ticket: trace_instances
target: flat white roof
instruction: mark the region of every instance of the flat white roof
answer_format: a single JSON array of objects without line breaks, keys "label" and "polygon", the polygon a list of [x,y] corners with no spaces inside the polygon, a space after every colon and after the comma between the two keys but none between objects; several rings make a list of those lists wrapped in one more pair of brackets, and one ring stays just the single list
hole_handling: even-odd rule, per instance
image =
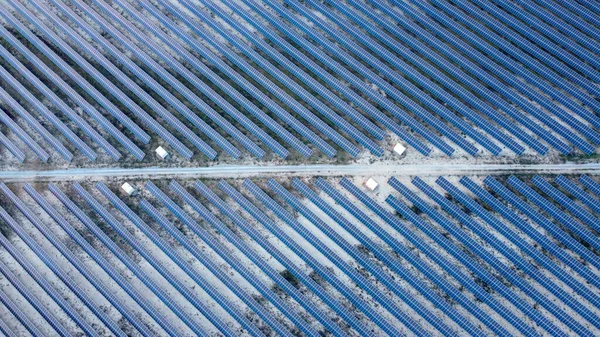
[{"label": "flat white roof", "polygon": [[135,192],[135,188],[128,183],[127,182],[122,185],[122,189],[129,195],[131,195]]},{"label": "flat white roof", "polygon": [[402,155],[406,150],[406,147],[399,143],[397,143],[393,149],[393,151],[397,153],[398,155]]},{"label": "flat white roof", "polygon": [[165,159],[169,155],[167,151],[161,146],[160,146],[156,149],[156,153],[163,159]]},{"label": "flat white roof", "polygon": [[365,183],[365,186],[372,191],[373,191],[377,188],[379,184],[373,178],[369,178]]}]

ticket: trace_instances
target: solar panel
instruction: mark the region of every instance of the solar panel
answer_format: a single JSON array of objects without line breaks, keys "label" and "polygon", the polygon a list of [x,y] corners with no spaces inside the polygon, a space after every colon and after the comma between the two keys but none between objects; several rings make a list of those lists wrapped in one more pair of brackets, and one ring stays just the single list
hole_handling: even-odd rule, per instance
[{"label": "solar panel", "polygon": [[572,195],[578,199],[595,212],[600,214],[600,206],[597,200],[589,194],[576,184],[571,181],[563,175],[558,175],[554,180],[555,182]]},{"label": "solar panel", "polygon": [[[478,224],[471,218],[448,200],[431,190],[430,194],[435,195],[435,200],[452,215],[459,219],[479,236],[483,238],[493,247],[500,252],[516,266],[522,270],[562,301],[591,322],[600,322],[596,316],[587,308],[577,301],[560,286],[550,280],[538,270],[536,266],[527,261],[490,232]],[[521,250],[531,256],[542,266],[550,271],[560,279],[581,294],[589,293],[589,290],[566,274],[552,261],[525,241],[477,203],[441,176],[435,181],[454,198],[484,220]],[[510,268],[482,250],[478,253],[491,265],[495,265],[497,270],[501,271],[510,282],[518,286],[526,293],[551,312],[557,317],[562,317],[565,323],[580,334],[591,334],[588,330],[579,323],[569,317],[566,312],[562,310],[552,302],[548,300],[546,295],[542,294],[529,285],[524,278],[520,277]],[[593,295],[590,300],[594,301]]]},{"label": "solar panel", "polygon": [[286,336],[290,333],[275,320],[271,316],[254,298],[234,282],[227,273],[224,272],[221,267],[216,264],[211,258],[202,251],[184,235],[152,205],[145,199],[140,202],[140,207],[176,239],[184,247],[209,270],[246,304],[271,327],[282,335]]},{"label": "solar panel", "polygon": [[[91,105],[44,63],[11,34],[3,27],[0,27],[0,33],[5,37],[9,37],[14,45],[20,48],[20,52],[43,73],[49,79],[56,85],[70,98],[75,102],[123,146],[139,160],[144,159],[144,152],[140,149]],[[20,62],[5,49],[1,47],[0,52],[5,59],[16,69],[23,75],[24,75],[42,92],[58,106],[63,106],[63,110],[67,111],[72,110],[50,90]],[[105,145],[102,144],[100,139],[98,142],[114,159],[118,160],[119,156],[118,152],[112,154],[108,151],[117,151]],[[91,131],[85,131],[96,137]],[[91,85],[86,81],[86,85]],[[72,111],[69,113],[74,114]]]},{"label": "solar panel", "polygon": [[0,132],[0,144],[4,145],[15,158],[21,163],[23,163],[25,159],[25,154],[8,138],[3,134],[5,133]]},{"label": "solar panel", "polygon": [[[478,78],[488,80],[493,78],[489,75],[493,73],[498,76],[523,92],[536,96],[535,101],[539,102],[548,109],[556,113],[562,114],[565,113],[548,101],[540,100],[538,93],[531,93],[532,90],[516,79],[510,74],[472,48],[459,41],[452,41],[457,39],[447,35],[445,40],[450,43],[455,43],[458,50],[465,50],[469,47],[471,52],[470,56],[475,55],[473,59],[486,68],[490,74],[480,68],[452,49],[428,32],[414,24],[403,16],[399,16],[396,12],[387,7],[375,1],[370,1],[370,3],[390,16],[405,29],[420,37],[430,45],[435,46],[437,51],[443,54],[451,60],[462,66]],[[515,102],[526,111],[550,126],[555,131],[563,136],[580,148],[586,153],[592,153],[593,146],[586,141],[574,135],[571,131],[555,121],[551,118],[518,94],[510,90],[504,84],[493,87],[504,96]],[[355,0],[349,0],[355,6],[361,5]],[[403,34],[396,31],[394,35],[399,36]],[[443,35],[444,30],[440,30],[439,34]],[[413,9],[408,8],[407,14]],[[434,32],[438,32],[438,30],[431,28]]]},{"label": "solar panel", "polygon": [[[299,303],[310,313],[333,333],[345,336],[346,334],[328,318],[326,314],[317,308],[288,281],[283,276],[251,250],[243,241],[233,238],[232,242],[243,252],[249,252],[248,257],[266,274],[272,279],[289,295]],[[269,252],[273,252],[272,255],[278,258],[283,258],[289,262],[291,262],[267,241],[249,224],[237,213],[235,212],[221,199],[205,185],[199,181],[194,182],[195,189],[214,205],[218,208],[220,212],[227,215],[230,219],[264,247],[267,247]],[[186,198],[190,197],[182,186],[173,180],[170,185],[172,189],[177,193],[186,194]],[[223,236],[230,237],[233,233],[225,232]],[[242,244],[241,248],[237,244]]]},{"label": "solar panel", "polygon": [[[164,99],[168,103],[172,106],[186,119],[236,159],[240,154],[238,150],[178,99],[121,52],[105,38],[92,28],[63,3],[59,1],[52,1],[65,15],[79,26],[84,31],[88,34],[103,48],[125,66],[141,80]],[[180,90],[179,86],[173,76],[169,74],[165,71],[161,71],[162,68],[147,55],[126,39],[121,39],[122,34],[112,36],[125,46],[132,48],[132,52],[141,60],[154,70],[160,74],[161,78]],[[216,153],[205,143],[200,150],[212,159]],[[55,22],[54,18],[58,19],[54,13],[50,14],[46,12],[44,13]],[[107,26],[102,27],[112,34],[117,31]],[[66,28],[65,32],[69,32],[69,37],[73,39],[75,33]],[[40,4],[38,9],[45,9]],[[90,17],[97,18],[97,16],[90,15]],[[82,6],[79,2],[77,5]],[[100,24],[100,20],[96,23]]]},{"label": "solar panel", "polygon": [[[118,22],[131,36],[126,37],[118,31],[117,26],[107,21],[85,4],[79,4],[79,7],[120,42],[141,59],[184,97],[241,144],[253,154],[259,158],[263,157],[265,152],[257,145],[233,125],[187,87],[173,76],[157,62],[152,59],[145,59],[149,55],[134,46],[133,38],[143,42],[167,64],[190,83],[199,91],[219,106],[226,113],[255,136],[276,151],[284,149],[277,142],[217,93],[208,85],[201,80],[162,47],[157,45],[148,35],[143,33],[109,6],[102,2],[95,1],[96,5],[111,17],[114,22]],[[149,23],[146,19],[142,21],[147,28]]]},{"label": "solar panel", "polygon": [[[509,288],[498,280],[486,269],[477,263],[475,259],[467,255],[446,237],[441,234],[393,196],[389,196],[386,200],[393,208],[408,219],[448,252],[491,287],[541,326],[550,331],[557,329],[531,306],[524,302]],[[394,178],[389,180],[390,185],[400,191],[407,199],[433,219],[458,240],[459,240],[471,251],[482,257],[485,261],[498,270],[506,272],[506,267],[493,258],[482,255],[482,247],[464,233],[461,229],[435,210]],[[525,333],[532,330],[517,316],[511,312],[503,311],[502,306],[491,300],[491,307],[519,330]],[[416,178],[411,182],[419,188],[428,196],[437,201],[439,199],[432,189],[420,179]],[[479,286],[475,284],[472,279],[466,277],[461,273],[457,279],[466,287],[473,288],[480,293]],[[427,250],[429,255],[434,253],[431,247],[421,242],[422,249]],[[513,281],[520,281],[507,275],[503,275]],[[396,223],[395,228],[401,225]],[[446,266],[448,273],[450,267]],[[413,240],[419,240],[416,236]],[[446,259],[443,263],[448,264]]]},{"label": "solar panel", "polygon": [[[201,274],[188,263],[182,255],[177,252],[136,214],[122,201],[103,183],[100,182],[95,185],[99,191],[120,211],[163,251],[173,261],[184,271],[226,311],[246,328],[254,336],[264,336],[264,334],[241,313],[235,307],[232,303],[231,303],[211,286]],[[232,329],[226,326],[222,327],[223,322],[211,311],[201,313],[206,317],[223,333],[230,333]]]},{"label": "solar panel", "polygon": [[[257,219],[292,250],[306,261],[322,277],[334,287],[383,330],[390,334],[397,329],[387,320],[374,310],[365,302],[361,299],[344,283],[339,280],[330,270],[326,268],[311,255],[298,245],[298,243],[290,239],[287,235],[283,235],[274,222],[261,212],[254,211],[255,207],[242,206]],[[292,216],[250,180],[246,179],[243,184],[255,197],[289,225],[295,228],[301,226],[293,216]],[[320,250],[324,255],[327,251]]]},{"label": "solar panel", "polygon": [[[236,20],[232,20],[230,16],[223,12],[222,8],[209,1],[202,1],[204,5],[208,7],[262,51],[320,94],[342,111],[346,113],[377,138],[381,139],[381,133],[369,125],[366,119],[355,112],[336,96],[274,48],[251,32]],[[333,88],[341,93],[366,112],[373,118],[381,123],[424,154],[428,154],[429,150],[421,143],[412,136],[408,134],[395,122],[325,70],[294,48],[286,41],[275,34],[269,35],[273,40],[282,45],[289,54]],[[276,73],[281,72],[269,63],[260,55],[232,35],[222,31],[222,27],[218,26],[210,17],[206,18],[203,12],[198,11],[197,7],[190,5],[190,1],[183,1],[195,14],[209,24],[230,42],[258,64]]]},{"label": "solar panel", "polygon": [[595,194],[597,195],[595,196],[600,196],[600,185],[587,175],[582,175],[579,179],[580,182],[587,188]]},{"label": "solar panel", "polygon": [[[595,81],[600,81],[600,73],[585,63],[577,61],[576,57],[547,39],[527,25],[521,24],[512,16],[491,3],[479,0],[473,1],[480,7],[489,13],[494,15],[498,20],[494,19],[491,15],[485,15],[482,11],[472,10],[471,14],[478,18],[485,23],[524,50],[529,51],[538,59],[554,69],[592,93],[596,93],[600,90],[590,82],[561,63],[562,61]],[[502,24],[502,22],[509,24],[509,27],[519,32],[524,36],[547,50],[547,52],[537,47]],[[557,59],[547,53],[549,52],[559,57]],[[474,7],[466,7],[461,4],[461,7],[465,9]]]},{"label": "solar panel", "polygon": [[539,176],[534,176],[531,180],[538,188],[551,197],[560,204],[582,221],[583,223],[599,232],[600,230],[600,220],[593,215],[582,207],[577,204],[563,193],[553,186],[543,178]]},{"label": "solar panel", "polygon": [[[450,15],[481,36],[486,38],[498,50],[494,53],[504,52],[511,55],[546,80],[587,105],[592,107],[596,110],[600,109],[600,104],[587,94],[564,79],[568,79],[587,90],[596,96],[600,90],[582,77],[571,71],[561,63],[547,54],[530,42],[519,39],[511,39],[519,48],[515,48],[505,37],[511,37],[501,25],[493,26],[494,32],[472,18],[490,24],[489,16],[472,5],[463,5],[459,6],[469,14],[469,17],[456,8],[438,0],[433,2]],[[575,102],[567,98],[557,99],[595,126],[600,120],[596,116],[583,108]],[[549,68],[540,62],[548,59],[551,64]],[[544,84],[540,81],[537,85],[543,88]],[[546,92],[555,89],[542,89]]]},{"label": "solar panel", "polygon": [[[96,315],[115,335],[122,336],[126,336],[117,323],[105,313],[87,293],[81,290],[80,286],[69,275],[60,265],[60,264],[38,245],[35,240],[2,209],[0,207],[0,215],[11,228],[27,245],[50,270]],[[55,236],[29,209],[22,205],[22,202],[17,202],[16,205],[27,218],[62,255],[99,291],[104,294],[107,290],[106,286],[97,279],[79,258],[74,255],[59,238]],[[17,201],[15,198],[13,202]]]},{"label": "solar panel", "polygon": [[[309,335],[318,335],[318,333],[311,327],[294,311],[287,305],[268,287],[262,282],[254,277],[250,271],[244,266],[240,260],[234,257],[214,238],[178,206],[174,202],[152,183],[148,181],[145,186],[154,196],[207,244],[235,269],[267,299],[283,313],[303,331]],[[207,222],[216,227],[226,226],[203,206],[197,202],[186,199],[186,202],[192,203],[194,210],[200,214]]]},{"label": "solar panel", "polygon": [[[404,46],[395,42],[391,37],[383,32],[380,27],[376,27],[366,20],[362,20],[360,15],[341,2],[330,1],[329,3],[341,12],[381,41],[422,70],[430,76],[470,104],[487,115],[537,151],[543,154],[548,150],[535,139],[522,131],[516,125],[499,114],[492,108],[460,85]],[[319,10],[355,38],[383,58],[400,69],[406,69],[405,73],[420,78],[424,76],[398,58],[376,41],[363,34],[359,33],[349,22],[316,1],[310,1],[311,5]],[[467,79],[460,78],[480,92],[484,92],[485,97],[497,102],[499,97],[495,96],[473,79],[469,77],[456,67],[451,67]],[[516,116],[518,121],[536,125],[513,108],[506,109],[506,104],[502,107],[512,116]],[[442,98],[447,97],[454,98],[442,92]]]},{"label": "solar panel", "polygon": [[[581,122],[566,111],[562,109],[535,90],[504,70],[488,58],[445,29],[428,17],[416,12],[413,7],[408,12],[406,3],[395,0],[391,2],[405,10],[407,14],[413,17],[440,36],[449,43],[483,65],[498,76],[505,80],[522,93],[526,95],[560,118],[566,123],[583,134],[595,143],[600,143],[600,134]],[[563,94],[547,84],[539,77],[502,53],[467,29],[460,28],[456,22],[440,11],[422,2],[414,2],[419,8],[432,17],[448,26],[457,34],[491,56],[496,61],[539,88],[551,97],[566,106],[581,114],[586,114],[582,107],[576,104]],[[599,120],[596,116],[592,117]]]},{"label": "solar panel", "polygon": [[[10,63],[17,72],[31,83],[40,92],[87,135],[101,147],[110,156],[117,162],[121,157],[121,154],[109,143],[99,133],[74,111],[49,88],[43,83],[20,62],[15,58],[3,47],[0,47],[0,54],[4,59]],[[0,76],[4,77],[8,76],[15,89],[25,97],[29,97],[28,101],[36,106],[38,111],[44,111],[44,114],[52,114],[49,110],[22,85],[15,80],[4,68],[0,67]],[[88,146],[68,128],[63,123],[59,130],[64,130],[66,138],[72,141],[90,160],[94,160],[98,157],[93,150]]]},{"label": "solar panel", "polygon": [[[570,153],[571,148],[524,115],[505,100],[478,82],[477,79],[482,81],[499,93],[508,98],[514,98],[513,101],[525,103],[523,108],[545,123],[549,125],[559,124],[539,111],[508,88],[494,77],[486,76],[485,71],[475,64],[464,58],[459,57],[455,62],[475,75],[475,80],[451,62],[447,62],[438,52],[416,39],[412,38],[389,20],[375,13],[362,3],[351,0],[349,2],[361,11],[355,10],[338,2],[328,0],[328,4],[335,7],[381,41],[407,59],[431,75],[435,70],[429,63],[418,59],[411,51],[399,44],[391,37],[383,33],[382,28],[393,34],[412,49],[426,56],[428,60],[447,72],[454,77],[469,85],[469,89],[483,97],[489,102],[499,107],[510,116],[531,130],[543,139],[563,153]],[[382,27],[371,27],[367,21],[361,19],[363,14]],[[424,37],[425,40],[434,39],[432,45],[436,46],[434,37],[430,35]],[[450,88],[447,84],[447,88],[455,90],[456,85]],[[401,25],[406,28],[406,24],[402,20]],[[565,128],[565,133],[569,132]]]},{"label": "solar panel", "polygon": [[[270,188],[296,210],[311,222],[322,232],[369,271],[398,296],[403,299],[409,298],[409,295],[405,293],[391,277],[383,272],[383,270],[375,266],[355,247],[350,244],[328,226],[316,215],[312,212],[287,190],[274,180],[270,179],[268,183]],[[302,228],[294,226],[294,229],[332,261],[358,285],[367,292],[400,321],[417,335],[425,334],[423,328],[418,324],[396,305],[392,303],[386,295],[361,275],[345,261],[337,255],[323,243],[323,241]],[[297,189],[300,187],[299,180],[295,179],[292,183]],[[447,327],[447,332],[453,334]]]},{"label": "solar panel", "polygon": [[572,19],[578,23],[576,25],[577,29],[573,29],[573,27],[564,21],[563,17],[569,17],[569,13],[566,11],[561,11],[560,17],[556,16],[542,8],[534,2],[516,0],[516,3],[533,15],[541,19],[553,27],[585,47],[596,54],[600,54],[600,43],[596,40],[600,40],[600,32],[592,26],[588,27],[585,23],[579,22],[580,19]]},{"label": "solar panel", "polygon": [[[203,302],[159,261],[152,254],[149,249],[144,246],[119,222],[88,192],[78,183],[74,183],[73,188],[100,217],[107,223],[131,246],[162,276],[201,313],[210,320],[210,315],[205,315],[211,310]],[[102,230],[96,226],[95,234],[124,264],[168,307],[198,336],[208,336],[203,326],[193,318],[191,316],[188,311],[173,301],[172,297],[161,287],[154,281],[130,258],[105,234],[99,235],[97,233]],[[223,333],[228,336],[234,336],[233,332],[229,329],[224,329]],[[220,328],[226,325],[221,323],[214,325]]]},{"label": "solar panel", "polygon": [[[461,314],[454,315],[455,310],[452,310],[447,302],[433,292],[406,269],[399,264],[397,260],[393,258],[365,235],[354,227],[347,219],[337,212],[326,202],[322,199],[311,189],[299,179],[295,178],[292,182],[292,186],[302,193],[304,197],[308,198],[324,212],[364,245],[384,262],[386,263],[388,267],[398,274],[406,281],[422,293],[459,324],[464,325],[466,331],[481,331],[467,322],[462,324],[460,320],[465,321]],[[380,278],[382,282],[406,303],[441,332],[445,335],[452,335],[456,333],[451,329],[432,313],[421,305],[413,296],[408,294],[396,286],[396,281],[392,280],[383,270],[368,260],[366,256],[358,251],[355,247],[350,245],[350,254],[374,275]],[[335,235],[336,241],[342,237]],[[323,179],[321,184],[326,184]]]},{"label": "solar panel", "polygon": [[[548,237],[536,230],[523,219],[494,197],[482,187],[478,185],[466,177],[461,177],[460,182],[478,197],[493,208],[497,212],[507,219],[520,230],[527,234],[531,238],[548,251],[567,265],[584,277],[587,281],[596,285],[600,285],[600,281],[594,276],[590,269],[583,265],[555,243]],[[550,265],[549,270],[557,269],[558,265]],[[570,283],[577,282],[576,280],[568,280],[564,283]],[[584,289],[574,284],[573,289]],[[565,273],[562,269],[558,269],[558,273]],[[548,259],[544,256],[539,259],[544,260]],[[587,296],[588,292],[581,296]]]},{"label": "solar panel", "polygon": [[49,154],[42,148],[17,124],[0,108],[0,120],[5,125],[21,139],[43,162],[47,162],[49,158]]},{"label": "solar panel", "polygon": [[[253,1],[250,1],[246,4],[259,13],[273,25],[301,46],[310,51],[311,55],[322,58],[320,61],[330,63],[327,65],[355,86],[361,88],[361,91],[390,111],[398,108],[386,107],[392,104],[379,93],[375,91],[349,72],[341,65],[325,55],[321,50],[310,43],[300,36],[289,26],[284,24],[278,19],[269,14]],[[362,66],[357,64],[355,59],[352,63],[350,58],[344,58],[344,61],[350,62],[357,71],[364,71],[363,75],[381,88],[387,88],[386,92],[394,97],[395,100],[410,107],[413,112],[432,126],[465,149],[469,153],[473,155],[478,151],[473,146],[420,106],[416,105],[402,93],[392,87],[371,71]],[[302,29],[304,25],[298,22],[297,19],[275,4],[271,2],[267,2],[270,6],[274,6],[280,15],[284,16],[288,20],[295,23],[296,26]],[[322,36],[313,34],[312,30],[306,30],[305,33],[310,35],[314,39],[318,41],[321,46],[334,48],[335,45],[324,41]],[[337,47],[335,48],[337,58],[341,56]]]},{"label": "solar panel", "polygon": [[[89,73],[107,89],[110,93],[116,97],[147,125],[155,131],[183,156],[189,160],[193,154],[190,150],[172,135],[138,105],[89,64],[50,29],[26,9],[16,4],[15,8],[32,24],[81,67]],[[76,35],[71,35],[79,45],[85,51],[114,76],[118,79],[155,111],[170,125],[188,138],[193,143],[198,143],[198,146],[203,146],[201,140],[195,140],[197,136],[169,112],[143,91],[136,83],[131,80],[100,53],[93,53],[94,49],[83,40],[78,39]],[[32,43],[57,64],[58,56],[50,53],[50,49],[19,21],[6,11],[0,11],[1,15]],[[97,100],[99,96],[94,96]]]},{"label": "solar panel", "polygon": [[[578,254],[590,263],[594,265],[598,268],[600,264],[594,253],[589,250],[580,243],[538,212],[500,183],[492,177],[490,176],[484,179],[484,183],[522,212],[551,234],[563,244]],[[531,200],[541,198],[539,195],[531,190],[534,193],[529,193],[525,196]],[[515,187],[516,190],[522,193],[520,189]]]},{"label": "solar panel", "polygon": [[[65,337],[71,336],[71,334],[63,324],[57,319],[55,315],[48,310],[42,303],[10,270],[3,262],[0,262],[0,274],[11,284],[15,287],[18,291],[37,312],[45,319],[58,335]],[[73,315],[78,316],[74,309],[70,307],[60,307],[69,315]],[[91,335],[94,336],[99,336],[95,331],[91,330]]]},{"label": "solar panel", "polygon": [[[246,71],[249,75],[284,102],[315,127],[326,135],[342,148],[353,156],[357,155],[359,151],[356,147],[334,130],[305,108],[292,97],[283,90],[274,84],[258,71]],[[291,86],[289,78],[287,82],[287,88],[292,91],[312,106],[323,115],[352,136],[354,136],[357,140],[362,139],[363,143],[372,148],[378,147],[351,125],[321,102],[318,100],[302,87],[296,84]],[[214,47],[218,49],[234,62],[241,63],[242,70],[251,68],[246,62],[242,62],[239,58],[234,57],[230,50],[225,50],[224,46],[213,44]],[[214,38],[206,35],[199,27],[194,26],[194,31],[204,37],[208,41],[213,43]],[[171,12],[178,14],[181,19],[182,15],[173,6],[168,6]]]},{"label": "solar panel", "polygon": [[[2,333],[7,337],[18,337],[17,335],[4,321],[0,320],[0,333]],[[0,296],[0,297],[5,295],[4,294],[3,292]]]},{"label": "solar panel", "polygon": [[[308,18],[349,50],[376,69],[388,80],[392,81],[435,111],[477,141],[486,148],[495,154],[501,150],[484,136],[469,129],[470,125],[462,121],[428,94],[432,94],[445,102],[445,104],[469,119],[470,121],[502,142],[516,153],[523,153],[523,147],[504,135],[494,126],[446,91],[403,61],[389,53],[384,53],[378,48],[372,48],[380,56],[394,67],[394,70],[388,66],[347,37],[332,26],[324,21],[306,7],[294,1],[290,1],[291,6],[297,11]],[[337,16],[331,11],[326,9],[318,3],[312,2],[313,7],[318,8],[325,15],[332,19],[341,28],[348,32],[357,31],[351,27],[346,26],[344,21],[336,20]],[[381,46],[364,34],[353,34],[354,37],[362,43],[370,47]],[[427,93],[417,87],[408,80],[395,71],[400,70],[404,76],[408,77],[427,90]],[[505,118],[499,118],[497,113],[486,114],[497,122]],[[345,61],[350,56],[342,51],[342,55]],[[338,56],[341,50],[338,49]]]},{"label": "solar panel", "polygon": [[524,10],[520,9],[511,2],[503,0],[498,0],[494,2],[502,8],[525,23],[548,37],[564,48],[570,51],[581,59],[592,65],[597,69],[600,67],[600,60],[587,50],[579,45],[575,43],[574,44],[572,39],[565,35],[567,32],[561,32],[557,30],[552,26],[546,23]]},{"label": "solar panel", "polygon": [[[0,288],[0,300],[4,305],[17,319],[33,336],[43,336],[42,332],[38,329],[22,310],[20,309],[18,305],[14,303],[4,291]],[[0,236],[4,237],[1,233]]]},{"label": "solar panel", "polygon": [[[569,216],[547,200],[542,197],[530,187],[516,177],[512,176],[506,181],[514,188],[524,195],[530,200],[557,220],[564,226],[574,233],[593,247],[597,249],[600,247],[600,239],[588,230],[580,222]],[[551,189],[545,188],[548,186],[542,186],[541,190],[545,193],[553,197],[554,193]]]}]

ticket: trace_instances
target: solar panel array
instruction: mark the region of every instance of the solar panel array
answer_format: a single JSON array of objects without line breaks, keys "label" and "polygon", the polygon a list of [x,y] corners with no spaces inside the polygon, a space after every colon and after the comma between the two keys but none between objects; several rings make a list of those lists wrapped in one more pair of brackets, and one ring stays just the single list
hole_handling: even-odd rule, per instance
[{"label": "solar panel array", "polygon": [[294,152],[309,158],[318,151],[330,158],[342,151],[356,158],[364,149],[376,156],[385,156],[389,132],[421,154],[513,155],[559,153],[565,155],[581,152],[590,156],[600,143],[600,85],[600,16],[593,1],[456,0],[406,1],[349,0],[345,1],[251,0],[240,2],[229,0],[172,1],[96,0],[89,3],[55,0],[29,2],[12,0],[2,3],[0,26],[0,77],[3,84],[0,94],[0,145],[19,162],[23,163],[32,154],[47,163],[55,152],[66,161],[126,160],[145,161],[149,146],[168,146],[183,159],[192,160],[195,150],[211,161],[219,156],[264,158],[270,152],[284,159]]},{"label": "solar panel array", "polygon": [[135,331],[141,335],[213,335],[216,331],[225,336],[320,335],[326,332],[334,336],[423,335],[567,335],[596,336],[600,330],[600,264],[599,251],[590,240],[597,237],[598,198],[589,187],[598,184],[596,177],[536,176],[529,178],[489,177],[390,178],[388,193],[374,194],[348,179],[188,181],[134,183],[140,194],[125,198],[112,183],[74,184],[69,192],[67,183],[44,185],[1,185],[0,223],[4,228],[0,242],[5,251],[0,258],[0,274],[4,283],[0,298],[6,310],[0,321],[0,330],[8,336],[27,331],[36,337],[51,333],[63,336],[111,334],[125,336]]}]

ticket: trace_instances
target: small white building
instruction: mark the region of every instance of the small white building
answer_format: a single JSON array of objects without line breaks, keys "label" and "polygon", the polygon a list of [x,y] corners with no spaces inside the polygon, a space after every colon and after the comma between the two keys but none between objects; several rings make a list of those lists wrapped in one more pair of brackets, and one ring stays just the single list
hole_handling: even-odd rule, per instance
[{"label": "small white building", "polygon": [[379,185],[377,181],[376,182],[373,178],[369,178],[364,184],[369,190],[374,191],[378,186]]},{"label": "small white building", "polygon": [[128,183],[127,182],[123,184],[121,188],[130,196],[134,195],[136,193],[136,189]]},{"label": "small white building", "polygon": [[157,155],[163,160],[168,158],[169,157],[169,153],[161,146],[159,146],[156,150]]},{"label": "small white building", "polygon": [[406,150],[406,147],[399,143],[397,143],[393,149],[393,150],[396,154],[400,156],[403,155]]}]

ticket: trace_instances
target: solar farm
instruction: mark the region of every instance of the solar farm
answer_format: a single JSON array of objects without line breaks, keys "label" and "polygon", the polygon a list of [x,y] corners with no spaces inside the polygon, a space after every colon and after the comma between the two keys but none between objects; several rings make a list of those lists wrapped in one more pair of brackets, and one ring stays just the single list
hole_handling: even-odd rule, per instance
[{"label": "solar farm", "polygon": [[0,337],[99,336],[316,337],[479,336],[600,336],[600,2],[593,0],[0,0]]}]

